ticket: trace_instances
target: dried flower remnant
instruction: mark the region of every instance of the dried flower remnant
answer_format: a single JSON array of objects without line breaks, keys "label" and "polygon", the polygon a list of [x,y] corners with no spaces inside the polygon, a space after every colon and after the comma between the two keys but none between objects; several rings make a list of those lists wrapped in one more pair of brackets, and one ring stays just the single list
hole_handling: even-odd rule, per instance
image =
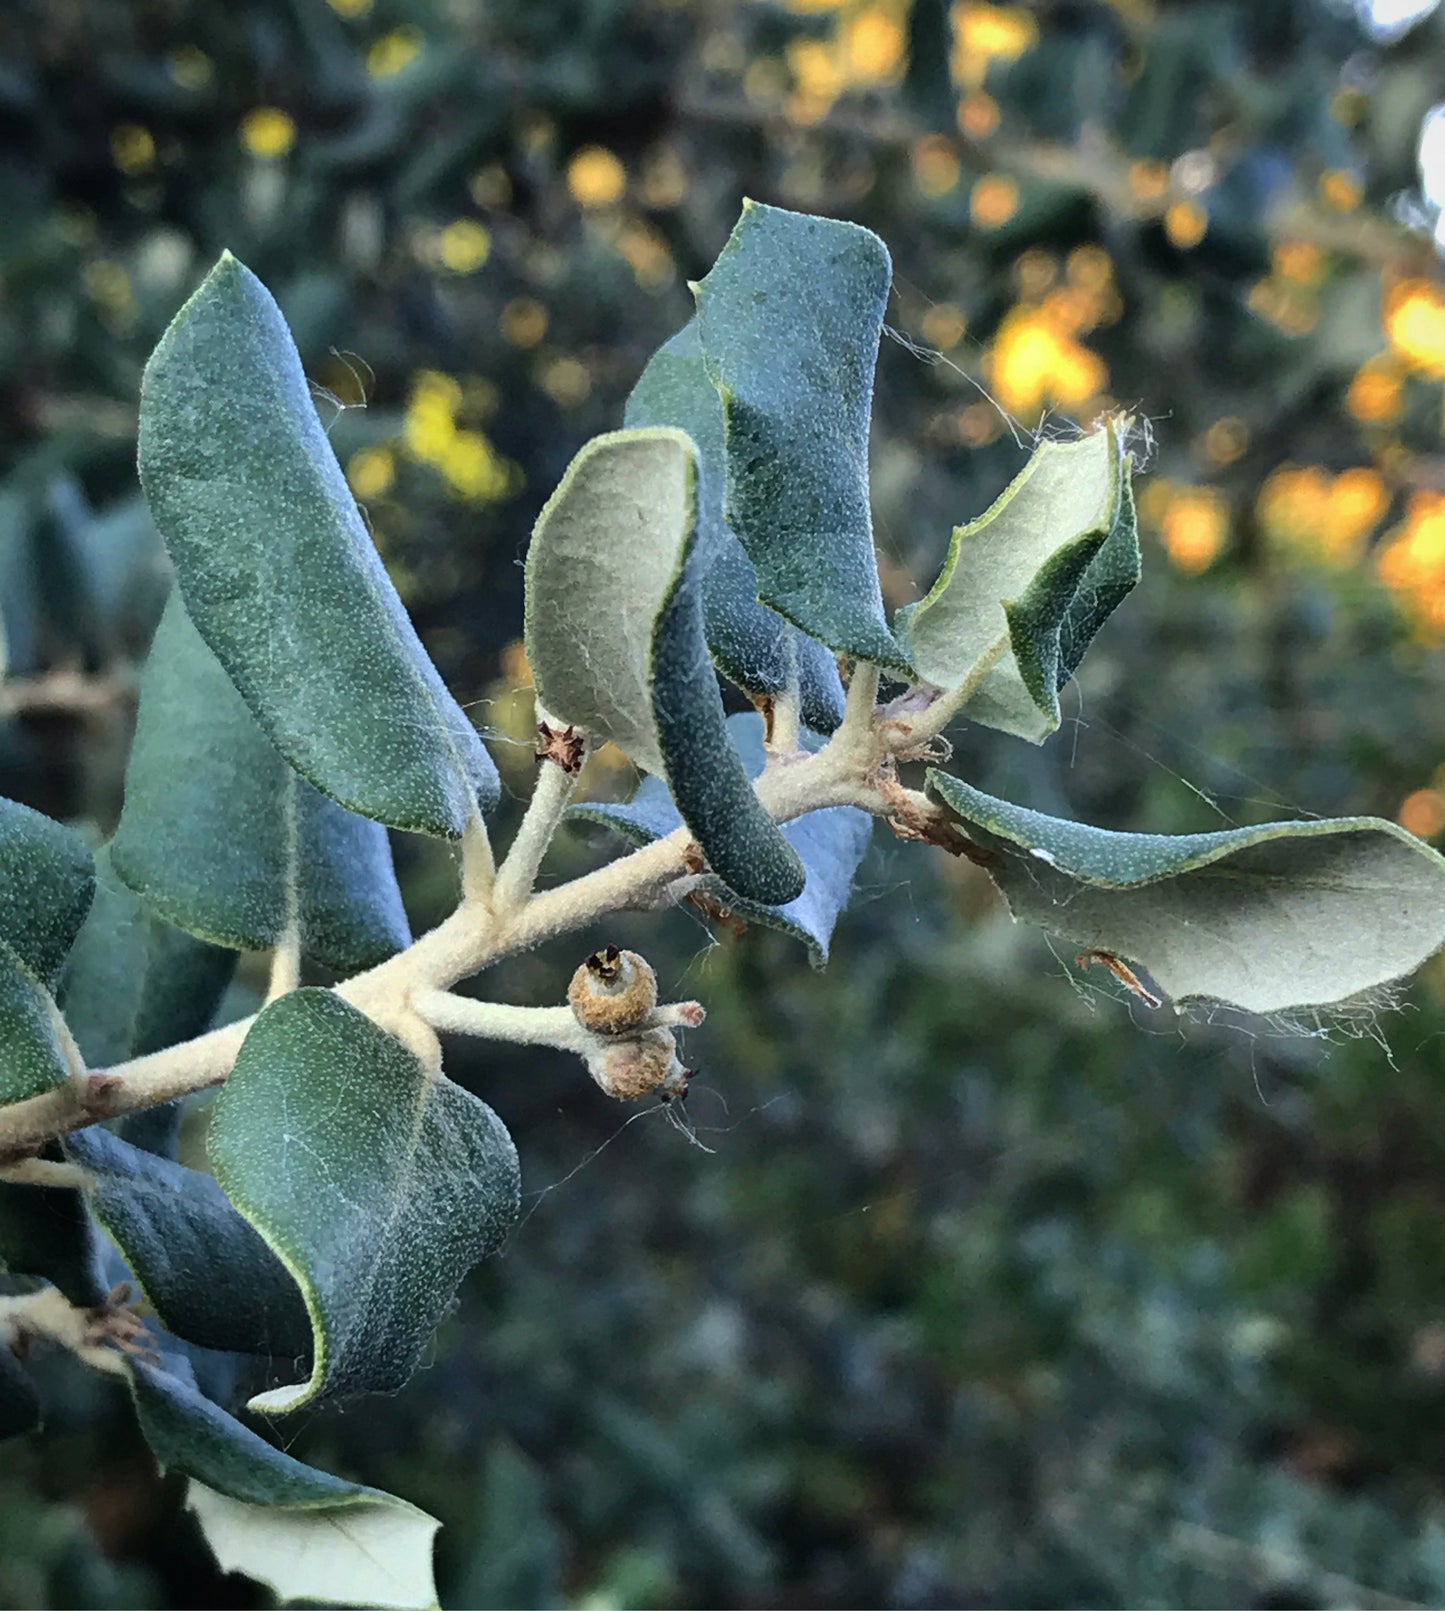
[{"label": "dried flower remnant", "polygon": [[649,963],[637,953],[611,944],[592,954],[576,971],[568,988],[568,1001],[579,1023],[590,1032],[603,1035],[623,1035],[640,1028],[658,1002],[656,974]]}]

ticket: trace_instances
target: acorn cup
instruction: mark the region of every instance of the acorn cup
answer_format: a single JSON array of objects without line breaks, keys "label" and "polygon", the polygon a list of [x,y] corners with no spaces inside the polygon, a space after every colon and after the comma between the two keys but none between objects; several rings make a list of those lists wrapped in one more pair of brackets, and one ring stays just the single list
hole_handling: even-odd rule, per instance
[{"label": "acorn cup", "polygon": [[611,1036],[626,1034],[640,1028],[656,1006],[658,997],[656,975],[650,964],[637,953],[611,944],[591,955],[576,971],[568,988],[568,1000],[580,1025],[596,1034]]},{"label": "acorn cup", "polygon": [[668,1101],[686,1094],[689,1072],[676,1056],[676,1043],[673,1034],[665,1028],[653,1028],[599,1050],[587,1058],[588,1069],[596,1084],[607,1094],[619,1100],[637,1100],[658,1091]]}]

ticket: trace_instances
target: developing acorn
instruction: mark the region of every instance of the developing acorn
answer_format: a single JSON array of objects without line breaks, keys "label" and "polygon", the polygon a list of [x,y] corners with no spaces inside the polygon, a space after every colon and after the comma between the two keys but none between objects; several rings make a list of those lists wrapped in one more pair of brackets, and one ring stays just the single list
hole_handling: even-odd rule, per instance
[{"label": "developing acorn", "polygon": [[657,1091],[668,1101],[685,1095],[690,1074],[677,1057],[675,1038],[666,1028],[654,1028],[590,1054],[586,1062],[592,1078],[606,1094],[620,1100],[637,1100]]},{"label": "developing acorn", "polygon": [[638,1028],[656,1007],[658,997],[656,976],[650,964],[638,953],[611,944],[592,954],[576,971],[568,988],[568,1000],[579,1023],[590,1032],[611,1036],[625,1034]]}]

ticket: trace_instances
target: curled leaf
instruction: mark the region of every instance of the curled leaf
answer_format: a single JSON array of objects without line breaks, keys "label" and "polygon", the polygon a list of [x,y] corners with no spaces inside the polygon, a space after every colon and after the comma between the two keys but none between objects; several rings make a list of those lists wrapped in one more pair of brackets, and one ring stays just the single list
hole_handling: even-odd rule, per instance
[{"label": "curled leaf", "polygon": [[314,1338],[312,1378],[298,1387],[277,1388],[253,1400],[253,1407],[272,1412],[294,1409],[321,1396],[395,1390],[410,1377],[468,1268],[498,1248],[518,1213],[520,1187],[516,1151],[503,1124],[488,1106],[425,1065],[403,1045],[331,991],[305,988],[279,998],[260,1014],[216,1103],[208,1139],[208,1156],[226,1194],[288,1270],[304,1297]]},{"label": "curled leaf", "polygon": [[818,732],[833,732],[843,716],[844,696],[835,658],[819,641],[798,630],[759,600],[756,568],[722,514],[727,465],[723,405],[706,369],[696,317],[653,355],[628,400],[625,417],[627,426],[672,426],[687,432],[698,450],[698,545],[704,630],[713,659],[723,674],[755,699],[780,694],[797,678],[803,722]]},{"label": "curled leaf", "polygon": [[617,432],[597,438],[581,450],[537,521],[527,561],[526,646],[542,704],[553,716],[602,740],[612,740],[645,770],[666,778],[682,815],[719,875],[750,898],[786,902],[801,893],[805,876],[795,853],[758,800],[731,739],[703,628],[702,573],[697,553],[697,456],[692,440],[679,430],[657,427]]},{"label": "curled leaf", "polygon": [[1263,1014],[1334,1005],[1402,979],[1445,944],[1445,858],[1392,822],[1364,817],[1273,823],[1212,833],[1173,836],[1107,831],[1021,808],[933,770],[927,788],[991,855],[989,869],[1017,920],[1038,924],[1084,950],[1140,965],[1176,1002],[1200,997]]},{"label": "curled leaf", "polygon": [[702,355],[723,404],[726,463],[725,518],[754,563],[760,599],[830,648],[910,675],[909,656],[888,627],[881,596],[871,525],[868,450],[874,370],[891,276],[891,261],[881,239],[857,225],[749,202],[709,275],[695,286]]},{"label": "curled leaf", "polygon": [[1059,692],[1073,675],[1099,627],[1138,580],[1140,559],[1132,495],[1130,462],[1121,447],[1114,421],[1072,443],[1046,442],[1037,447],[1022,471],[979,519],[955,530],[944,567],[926,598],[898,613],[898,624],[921,678],[946,692],[960,686],[979,668],[994,662],[963,710],[974,721],[1039,742],[1059,727]]}]

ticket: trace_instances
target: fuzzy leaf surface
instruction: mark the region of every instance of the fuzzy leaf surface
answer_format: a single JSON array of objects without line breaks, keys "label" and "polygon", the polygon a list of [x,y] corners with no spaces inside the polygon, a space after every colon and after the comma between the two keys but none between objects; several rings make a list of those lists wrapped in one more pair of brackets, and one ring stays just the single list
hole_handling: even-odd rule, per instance
[{"label": "fuzzy leaf surface", "polygon": [[696,317],[654,354],[628,399],[624,418],[628,427],[673,426],[690,435],[698,451],[698,546],[705,636],[714,660],[722,673],[751,696],[774,696],[787,688],[793,675],[798,677],[803,722],[818,732],[832,732],[843,718],[844,694],[835,658],[820,642],[795,628],[759,600],[755,567],[722,513],[727,464],[723,403],[706,370]]},{"label": "fuzzy leaf surface", "polygon": [[804,871],[785,838],[758,801],[731,738],[704,633],[703,568],[697,549],[697,455],[691,439],[675,428],[651,428],[610,433],[584,446],[537,521],[527,561],[526,647],[542,705],[552,716],[615,743],[645,770],[666,777],[685,821],[718,873],[749,898],[780,901],[794,899],[803,889]]},{"label": "fuzzy leaf surface", "polygon": [[138,458],[142,486],[173,561],[190,616],[278,750],[319,790],[356,813],[393,826],[441,836],[459,837],[480,800],[484,810],[496,801],[498,776],[474,729],[441,682],[384,570],[321,423],[290,333],[269,291],[227,252],[172,322],[149,361],[142,384]]},{"label": "fuzzy leaf surface", "polygon": [[492,1109],[419,1061],[407,1048],[331,991],[307,988],[290,993],[266,1008],[257,1020],[217,1101],[208,1138],[209,1157],[223,1190],[289,1270],[305,1298],[314,1337],[312,1377],[306,1383],[258,1396],[252,1407],[272,1412],[294,1409],[319,1397],[398,1389],[413,1372],[467,1269],[500,1246],[519,1211],[519,1169],[513,1141]]},{"label": "fuzzy leaf surface", "polygon": [[724,412],[726,468],[725,517],[755,566],[760,599],[830,648],[910,675],[907,653],[890,631],[882,603],[871,525],[868,448],[874,369],[892,270],[887,250],[877,236],[858,226],[749,202],[713,268],[695,288],[702,350]]},{"label": "fuzzy leaf surface", "polygon": [[45,987],[52,989],[66,956],[89,910],[94,888],[94,870],[90,853],[81,839],[58,822],[15,801],[0,798],[0,940]]},{"label": "fuzzy leaf surface", "polygon": [[[782,831],[803,863],[808,878],[801,896],[779,907],[752,901],[731,890],[719,877],[705,880],[706,891],[741,919],[785,932],[807,947],[813,967],[826,965],[833,928],[850,895],[857,868],[871,838],[872,818],[858,808],[842,806],[813,811],[784,825]],[[683,819],[661,779],[646,778],[628,804],[587,803],[572,808],[568,816],[605,825],[637,847],[673,832]],[[763,720],[755,711],[728,717],[728,727],[751,777],[760,775],[766,760]],[[814,738],[805,747],[818,748]]]},{"label": "fuzzy leaf surface", "polygon": [[211,1176],[134,1146],[102,1127],[96,1126],[69,1135],[64,1144],[67,1155],[94,1176],[91,1211],[119,1248],[167,1331],[199,1347],[283,1359],[309,1356],[312,1338],[306,1308],[295,1282]]},{"label": "fuzzy leaf surface", "polygon": [[67,959],[58,990],[59,1005],[89,1067],[100,1069],[135,1056],[144,1056],[202,1033],[210,1024],[235,968],[235,952],[197,939],[156,917],[112,871],[108,847],[96,853],[96,889],[93,904]]},{"label": "fuzzy leaf surface", "polygon": [[1040,743],[1060,724],[1059,691],[1072,676],[1095,633],[1139,577],[1139,553],[1129,469],[1113,424],[1073,443],[1041,443],[1018,476],[979,519],[954,531],[945,565],[927,597],[899,613],[898,624],[921,678],[946,692],[959,685],[986,655],[1007,647],[965,708],[967,715],[978,722]]},{"label": "fuzzy leaf surface", "polygon": [[274,1447],[200,1393],[180,1362],[171,1358],[165,1370],[139,1363],[131,1367],[131,1386],[141,1430],[162,1468],[191,1477],[188,1501],[222,1570],[239,1572],[269,1586],[281,1600],[363,1607],[428,1608],[437,1604],[430,1557],[438,1523],[424,1512],[378,1490],[353,1484],[304,1464]]},{"label": "fuzzy leaf surface", "polygon": [[57,1032],[56,1009],[48,992],[4,945],[0,943],[0,1105],[22,1101],[65,1085],[70,1076],[69,1064]]},{"label": "fuzzy leaf surface", "polygon": [[371,967],[410,941],[385,829],[338,806],[297,775],[267,738],[189,618],[178,594],[171,595],[144,668],[135,738],[127,771],[125,806],[109,852],[115,873],[168,923],[219,946],[261,950],[280,942],[294,917],[304,953],[342,972]]},{"label": "fuzzy leaf surface", "polygon": [[997,860],[990,870],[1016,919],[1044,927],[1083,949],[1103,951],[1145,968],[1172,999],[1213,999],[1259,1014],[1335,1005],[1406,977],[1445,943],[1445,859],[1397,825],[1378,818],[1352,818],[1273,823],[1221,832],[1175,836],[1108,831],[1034,812],[988,795],[936,771],[929,771],[928,789]]}]

